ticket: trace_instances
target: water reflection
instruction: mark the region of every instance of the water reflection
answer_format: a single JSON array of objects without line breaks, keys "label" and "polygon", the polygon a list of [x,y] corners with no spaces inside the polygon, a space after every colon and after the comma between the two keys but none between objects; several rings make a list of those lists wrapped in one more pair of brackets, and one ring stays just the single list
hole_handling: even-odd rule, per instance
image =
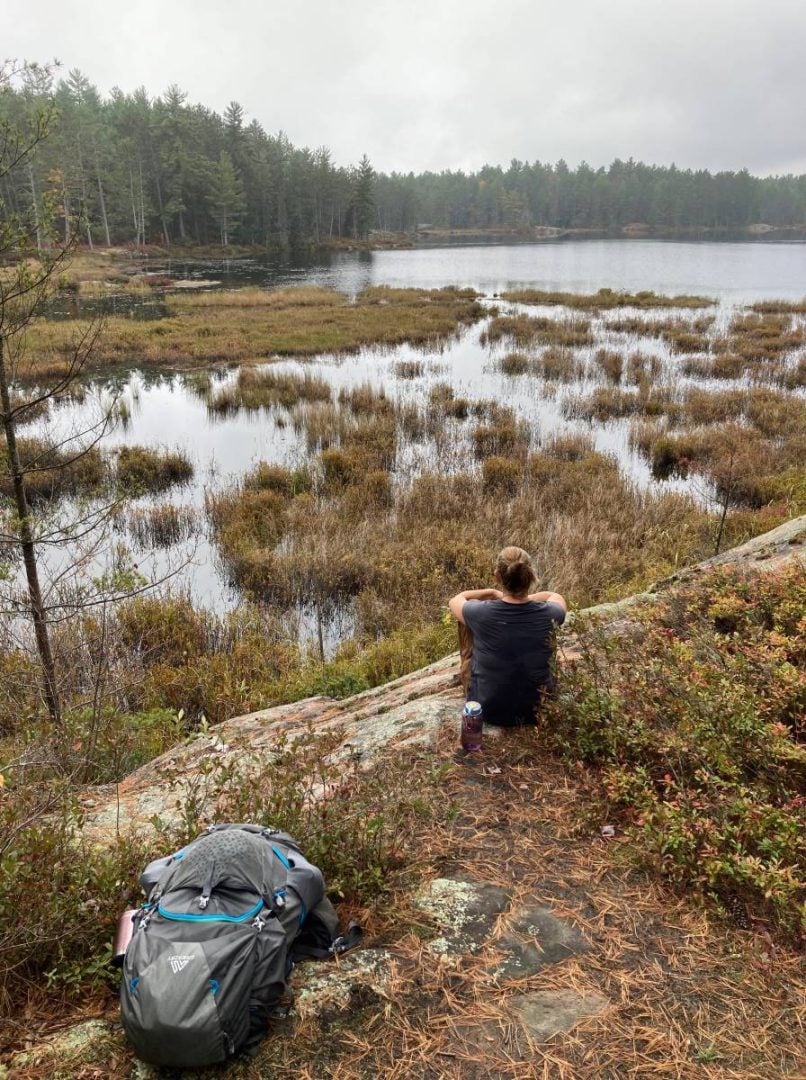
[{"label": "water reflection", "polygon": [[226,288],[248,284],[266,286],[305,284],[329,286],[352,295],[371,285],[436,288],[452,285],[471,286],[488,295],[521,285],[586,292],[608,287],[633,291],[648,290],[664,293],[702,293],[737,303],[768,297],[801,298],[806,292],[806,244],[739,242],[673,241],[633,239],[577,239],[525,244],[455,246],[406,250],[365,252],[337,252],[291,262],[252,259],[211,262],[166,260],[148,265],[152,271],[193,279],[219,279]]}]

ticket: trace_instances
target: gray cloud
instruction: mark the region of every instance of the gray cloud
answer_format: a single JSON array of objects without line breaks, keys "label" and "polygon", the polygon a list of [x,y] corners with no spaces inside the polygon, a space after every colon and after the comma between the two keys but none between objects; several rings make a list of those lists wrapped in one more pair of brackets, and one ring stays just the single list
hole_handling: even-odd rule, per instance
[{"label": "gray cloud", "polygon": [[474,168],[485,162],[506,163],[512,158],[606,164],[616,157],[715,169],[746,167],[760,174],[806,170],[806,147],[801,110],[806,94],[806,6],[799,0],[567,0],[350,0],[344,5],[328,0],[160,0],[33,0],[5,15],[3,53],[41,61],[56,54],[67,69],[78,66],[104,94],[115,85],[130,91],[142,83],[154,97],[176,82],[195,100],[220,111],[234,98],[270,132],[284,129],[295,144],[330,147],[337,163],[356,161],[365,151],[380,170]]}]

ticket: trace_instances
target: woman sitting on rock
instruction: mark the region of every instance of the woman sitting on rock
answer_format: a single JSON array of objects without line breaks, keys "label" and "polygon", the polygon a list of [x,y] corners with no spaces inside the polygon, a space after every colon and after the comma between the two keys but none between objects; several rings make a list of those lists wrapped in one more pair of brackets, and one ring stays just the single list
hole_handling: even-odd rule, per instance
[{"label": "woman sitting on rock", "polygon": [[484,722],[499,726],[535,725],[541,698],[552,690],[551,664],[555,629],[564,621],[567,609],[565,599],[556,592],[529,592],[536,580],[529,553],[512,545],[503,549],[497,559],[494,578],[500,589],[487,588],[460,592],[449,601],[450,610],[458,622],[461,662],[461,679],[467,698],[481,703]]}]

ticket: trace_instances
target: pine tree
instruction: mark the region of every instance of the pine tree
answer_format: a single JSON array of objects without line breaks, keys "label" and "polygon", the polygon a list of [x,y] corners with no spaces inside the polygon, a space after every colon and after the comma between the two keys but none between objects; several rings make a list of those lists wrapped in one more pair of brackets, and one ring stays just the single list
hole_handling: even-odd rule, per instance
[{"label": "pine tree", "polygon": [[351,206],[354,236],[359,239],[365,240],[368,236],[371,227],[375,217],[376,206],[374,189],[375,185],[375,173],[366,154],[364,154],[354,175]]},{"label": "pine tree", "polygon": [[211,215],[219,228],[222,246],[228,246],[234,226],[243,213],[246,205],[242,185],[231,158],[227,151],[222,150],[217,164],[211,174],[209,201]]}]

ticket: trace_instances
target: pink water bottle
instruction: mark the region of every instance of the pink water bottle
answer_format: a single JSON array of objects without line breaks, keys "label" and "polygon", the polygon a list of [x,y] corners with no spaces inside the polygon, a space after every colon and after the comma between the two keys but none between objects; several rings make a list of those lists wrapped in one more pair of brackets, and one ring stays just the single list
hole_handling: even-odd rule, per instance
[{"label": "pink water bottle", "polygon": [[122,967],[126,950],[134,932],[134,920],[140,909],[133,908],[125,910],[119,919],[114,938],[112,964],[116,967]]},{"label": "pink water bottle", "polygon": [[482,747],[483,718],[481,705],[475,701],[467,701],[462,712],[461,735],[461,748],[468,753],[481,751]]}]

